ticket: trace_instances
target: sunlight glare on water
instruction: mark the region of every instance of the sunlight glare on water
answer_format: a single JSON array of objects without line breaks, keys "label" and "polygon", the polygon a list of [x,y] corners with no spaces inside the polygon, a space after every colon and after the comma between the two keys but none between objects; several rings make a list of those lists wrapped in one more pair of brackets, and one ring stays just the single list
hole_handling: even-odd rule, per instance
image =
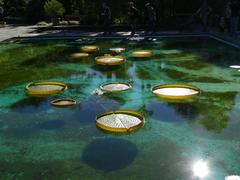
[{"label": "sunlight glare on water", "polygon": [[203,160],[200,160],[196,162],[193,164],[193,170],[194,176],[199,178],[201,179],[206,178],[209,174],[209,169],[208,164],[207,162]]},{"label": "sunlight glare on water", "polygon": [[181,88],[176,87],[172,88],[163,88],[152,91],[156,94],[164,95],[169,96],[185,96],[198,94],[199,92],[195,90],[186,88]]}]

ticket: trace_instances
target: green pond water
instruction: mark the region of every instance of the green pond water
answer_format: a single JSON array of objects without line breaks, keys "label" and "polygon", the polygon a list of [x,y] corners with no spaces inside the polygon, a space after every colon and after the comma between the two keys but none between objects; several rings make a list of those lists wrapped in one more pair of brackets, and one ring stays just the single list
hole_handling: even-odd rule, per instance
[{"label": "green pond water", "polygon": [[[240,175],[240,120],[239,116],[240,108],[240,72],[228,66],[240,64],[240,50],[206,37],[175,38],[171,37],[135,41],[120,39],[107,40],[85,39],[62,41],[21,41],[14,43],[0,44],[0,179],[62,179],[71,180],[80,179],[84,180],[121,179],[133,180],[138,179],[155,180],[182,180],[195,179],[202,176],[206,179],[213,180],[224,179],[225,176],[236,174]],[[102,112],[118,109],[130,109],[142,113],[146,119],[145,126],[133,133],[121,135],[108,134],[98,129],[95,124],[95,116]],[[182,102],[168,102],[154,96],[151,92],[152,86],[164,83],[183,83],[198,86],[201,90],[201,96]],[[61,94],[46,98],[33,98],[26,96],[25,87],[30,82],[43,80],[60,81],[68,84],[69,89]],[[106,54],[111,47],[126,47],[126,52],[122,53],[128,61],[123,65],[112,69],[94,65],[95,56]],[[100,85],[114,81],[130,82],[133,86],[132,90],[114,94],[90,95]],[[80,51],[80,46],[92,44],[100,46],[100,51],[87,58],[80,60],[72,59],[70,55]],[[67,108],[56,108],[51,106],[49,102],[60,97],[69,97],[78,100],[77,106]],[[150,58],[135,59],[130,56],[130,52],[139,49],[153,49],[155,55]],[[204,161],[207,167],[199,167],[197,172],[193,170],[197,161]]]}]

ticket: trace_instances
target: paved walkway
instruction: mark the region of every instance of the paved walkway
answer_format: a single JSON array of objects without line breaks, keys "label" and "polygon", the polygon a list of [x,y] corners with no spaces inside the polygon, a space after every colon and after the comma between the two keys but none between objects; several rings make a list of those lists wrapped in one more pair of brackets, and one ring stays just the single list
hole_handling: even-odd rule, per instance
[{"label": "paved walkway", "polygon": [[[37,27],[38,26],[26,26],[22,25],[20,26],[10,25],[6,25],[3,27],[0,26],[0,42],[13,38],[20,37],[22,38],[25,37],[45,38],[68,38],[72,37],[73,38],[85,36],[86,37],[104,37],[101,32],[93,32],[73,31],[62,30],[56,31],[51,31],[40,33],[36,33]],[[226,41],[234,44],[240,47],[240,39],[230,37],[228,34],[224,33],[220,33],[216,30],[213,29],[209,32],[204,34],[209,35],[213,35]],[[183,33],[176,31],[172,32],[169,31],[165,32],[160,32],[156,33],[156,36],[171,35],[181,35],[185,34],[189,35],[196,34],[201,34],[201,32],[197,31],[193,33]],[[111,37],[126,37],[130,35],[130,32],[114,32]],[[139,36],[143,34],[143,32],[139,32]]]},{"label": "paved walkway", "polygon": [[36,28],[36,26],[21,26],[23,25],[19,26],[6,25],[2,27],[0,25],[0,42],[4,41],[8,39],[10,39],[14,37],[20,37],[29,36],[29,34],[31,34]]}]

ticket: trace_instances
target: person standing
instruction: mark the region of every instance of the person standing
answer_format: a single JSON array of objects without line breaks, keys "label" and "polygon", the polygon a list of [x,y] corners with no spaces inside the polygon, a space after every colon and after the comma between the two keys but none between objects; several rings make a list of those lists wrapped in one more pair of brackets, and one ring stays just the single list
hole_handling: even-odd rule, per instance
[{"label": "person standing", "polygon": [[131,36],[135,36],[134,35],[136,31],[137,21],[139,14],[139,10],[135,7],[133,2],[129,2],[129,8],[128,13],[129,19],[129,23],[131,27]]},{"label": "person standing", "polygon": [[201,6],[196,13],[197,14],[199,14],[201,21],[201,22],[203,26],[203,30],[204,32],[207,31],[208,22],[209,14],[211,13],[212,9],[209,5],[208,2],[208,0],[203,0],[203,2]]},{"label": "person standing", "polygon": [[231,4],[230,5],[231,15],[230,22],[231,26],[230,28],[230,32],[232,36],[237,37],[238,33],[237,35],[238,31],[238,24],[239,18],[240,4],[238,0],[232,0]]},{"label": "person standing", "polygon": [[230,8],[231,2],[230,1],[226,4],[225,13],[225,28],[226,32],[230,33],[231,31],[230,26],[231,28],[231,22],[230,24],[231,20],[230,22],[231,16],[231,9]]},{"label": "person standing", "polygon": [[0,6],[0,22],[3,22],[4,20],[4,11],[3,7]]},{"label": "person standing", "polygon": [[226,26],[226,20],[224,16],[221,16],[219,20],[219,27],[221,32],[225,32]]},{"label": "person standing", "polygon": [[111,11],[109,6],[106,6],[108,5],[104,2],[102,5],[102,7],[103,9],[101,14],[103,21],[104,35],[110,34],[109,35],[112,33],[111,28]]},{"label": "person standing", "polygon": [[149,3],[148,3],[145,5],[146,9],[146,24],[147,26],[145,34],[154,33],[155,33],[155,28],[157,19],[156,14],[156,12],[153,6]]}]

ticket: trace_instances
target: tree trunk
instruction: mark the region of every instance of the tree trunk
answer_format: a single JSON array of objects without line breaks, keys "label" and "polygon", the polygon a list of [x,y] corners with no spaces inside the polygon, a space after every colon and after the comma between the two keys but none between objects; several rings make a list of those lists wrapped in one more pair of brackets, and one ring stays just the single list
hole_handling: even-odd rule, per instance
[{"label": "tree trunk", "polygon": [[55,16],[51,18],[51,19],[53,26],[55,26],[59,25],[59,19]]}]

